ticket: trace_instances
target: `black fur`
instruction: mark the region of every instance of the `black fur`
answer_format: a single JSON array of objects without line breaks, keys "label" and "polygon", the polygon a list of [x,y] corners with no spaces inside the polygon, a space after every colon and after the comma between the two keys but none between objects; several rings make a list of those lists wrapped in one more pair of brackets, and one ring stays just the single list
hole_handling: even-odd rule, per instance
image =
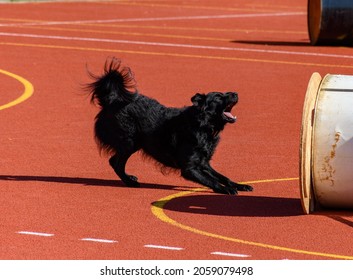
[{"label": "black fur", "polygon": [[212,92],[205,94],[198,93],[191,98],[192,105],[184,108],[172,108],[161,105],[158,101],[138,93],[133,75],[130,69],[122,66],[120,60],[114,58],[106,61],[103,76],[90,75],[96,80],[87,86],[92,95],[91,101],[99,105],[101,110],[96,117],[95,128],[95,136],[100,149],[105,151],[112,155],[109,162],[116,173],[126,185],[135,187],[139,186],[136,176],[125,174],[125,166],[127,161],[132,154],[142,149],[144,153],[153,158],[164,166],[181,171],[181,175],[186,179],[199,183],[210,188],[215,192],[227,194],[237,194],[237,191],[252,191],[252,186],[237,184],[214,170],[209,164],[219,140],[219,134],[227,123],[233,123],[236,119],[229,113],[238,100],[237,93],[233,92],[222,93]]}]

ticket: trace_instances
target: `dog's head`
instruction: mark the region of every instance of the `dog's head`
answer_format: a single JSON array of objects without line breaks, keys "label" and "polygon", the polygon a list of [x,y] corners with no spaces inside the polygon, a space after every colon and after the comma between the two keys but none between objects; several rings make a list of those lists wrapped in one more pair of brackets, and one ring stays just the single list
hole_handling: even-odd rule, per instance
[{"label": "dog's head", "polygon": [[236,117],[232,115],[231,111],[234,106],[238,101],[238,94],[235,92],[229,92],[225,93],[217,92],[211,92],[207,94],[202,94],[198,93],[192,97],[191,101],[192,101],[193,105],[200,109],[204,113],[207,118],[207,121],[212,123],[216,125],[223,126],[227,123],[233,123],[236,121]]}]

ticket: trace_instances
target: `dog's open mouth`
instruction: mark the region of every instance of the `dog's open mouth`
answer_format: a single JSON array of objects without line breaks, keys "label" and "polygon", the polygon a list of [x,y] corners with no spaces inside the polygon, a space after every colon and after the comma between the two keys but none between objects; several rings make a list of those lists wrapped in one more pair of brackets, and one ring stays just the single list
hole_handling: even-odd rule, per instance
[{"label": "dog's open mouth", "polygon": [[223,118],[226,122],[230,123],[234,123],[236,120],[236,116],[233,116],[231,112],[232,109],[236,103],[233,103],[226,107],[226,108],[223,113]]}]

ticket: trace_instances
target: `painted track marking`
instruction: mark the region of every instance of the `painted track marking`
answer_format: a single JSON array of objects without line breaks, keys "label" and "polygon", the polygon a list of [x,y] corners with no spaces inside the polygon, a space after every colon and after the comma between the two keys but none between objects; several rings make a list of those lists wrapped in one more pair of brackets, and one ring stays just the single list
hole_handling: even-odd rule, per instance
[{"label": "painted track marking", "polygon": [[51,35],[29,34],[22,33],[0,32],[0,36],[18,37],[22,37],[40,39],[50,39],[59,40],[76,41],[95,42],[114,43],[123,44],[138,45],[142,45],[164,47],[180,48],[201,49],[211,50],[230,51],[246,52],[267,53],[275,54],[308,56],[319,57],[340,58],[349,59],[353,59],[352,55],[327,54],[321,53],[300,52],[292,51],[286,51],[276,50],[262,49],[242,48],[226,47],[216,46],[198,45],[186,44],[166,43],[158,42],[136,41],[130,40],[110,39],[87,37],[82,37],[60,36]]},{"label": "painted track marking", "polygon": [[149,244],[151,245],[144,245],[144,247],[149,248],[159,249],[168,250],[172,250],[179,251],[184,250],[184,248],[178,247],[165,246],[159,245],[155,245]]},{"label": "painted track marking", "polygon": [[250,255],[240,254],[235,253],[219,252],[212,252],[209,254],[214,255],[225,256],[232,257],[247,258],[251,257]]},{"label": "painted track marking", "polygon": [[161,56],[166,56],[184,58],[193,58],[208,59],[226,61],[240,61],[260,63],[267,63],[276,64],[291,65],[323,67],[340,68],[353,69],[353,65],[331,64],[312,63],[308,63],[296,61],[284,61],[278,60],[258,59],[246,58],[234,57],[218,56],[204,55],[188,54],[176,53],[158,52],[138,51],[117,49],[97,48],[68,46],[58,45],[34,44],[21,43],[9,42],[0,42],[0,45],[16,46],[21,47],[29,47],[40,48],[53,49],[72,50],[83,51],[106,52],[110,52],[108,53],[116,52],[128,54],[142,55]]},{"label": "painted track marking", "polygon": [[[254,11],[253,7],[254,7],[252,3],[248,5],[250,8],[231,7],[217,6],[213,6],[191,5],[172,5],[168,3],[169,4],[161,4],[153,3],[149,4],[143,1],[138,1],[140,2],[133,2],[135,3],[127,2],[114,2],[114,4],[119,5],[139,6],[139,7],[143,6],[152,7],[158,7],[174,9],[177,8],[190,9],[194,9],[201,10],[199,9],[211,10],[215,10],[236,11]],[[272,11],[274,7],[277,9],[280,7],[283,8],[295,8],[292,6],[283,6],[285,5],[277,6],[278,5],[274,6],[274,5],[270,6],[264,6],[266,5],[261,6],[257,5],[262,9],[257,9],[257,11],[267,12]],[[300,8],[302,7],[297,7]]]},{"label": "painted track marking", "polygon": [[54,234],[48,233],[37,232],[25,231],[20,231],[16,233],[26,235],[31,235],[45,237],[50,237],[54,236]]},{"label": "painted track marking", "polygon": [[2,105],[0,105],[0,110],[2,110],[7,109],[16,105],[23,102],[32,96],[34,91],[33,85],[30,82],[23,78],[17,75],[7,71],[0,69],[0,73],[6,75],[15,79],[21,83],[22,83],[24,87],[24,91],[21,96],[14,100],[6,104]]},{"label": "painted track marking", "polygon": [[[185,250],[185,248],[173,246],[157,245],[151,244],[147,244],[142,247],[153,249],[167,250],[174,251],[181,251]],[[83,241],[110,244],[118,243],[118,241],[114,240],[105,239],[97,238],[91,238],[87,237],[89,238],[82,238],[78,240]],[[245,258],[252,257],[249,255],[234,253],[230,253],[215,251],[217,252],[213,252],[209,253],[212,255],[216,255],[230,257]],[[26,231],[18,231],[17,234],[25,235],[29,235],[43,237],[52,237],[56,234],[40,232]]]},{"label": "painted track marking", "polygon": [[89,238],[83,238],[79,240],[84,241],[95,242],[100,243],[116,243],[119,241],[105,239]]},{"label": "painted track marking", "polygon": [[[202,31],[225,32],[235,32],[258,33],[269,33],[292,34],[301,34],[306,35],[307,31],[284,30],[254,29],[227,28],[206,27],[202,27],[182,26],[184,27],[178,26],[152,25],[126,24],[115,24],[85,23],[83,24],[77,24],[80,25],[85,26],[102,27],[106,28],[110,27],[117,28],[128,28],[147,29],[170,30],[180,30],[185,31],[189,30],[196,31]],[[34,29],[48,30],[71,31],[75,31],[94,33],[117,34],[121,34],[113,31],[109,31],[105,30],[104,31],[81,29],[57,27],[42,26],[41,24],[37,25],[32,23],[36,22],[40,23],[45,21],[36,20],[36,21],[31,20],[6,18],[0,18],[0,20],[11,21],[17,21],[27,23],[29,24],[25,26],[21,24],[16,24],[10,23],[0,24],[0,27],[9,25],[8,27],[24,27]]]},{"label": "painted track marking", "polygon": [[[283,251],[307,255],[318,256],[327,258],[353,260],[353,256],[348,256],[333,254],[318,252],[297,249],[269,244],[245,240],[222,235],[198,229],[181,223],[173,219],[166,215],[164,211],[164,207],[166,204],[174,199],[186,196],[190,194],[197,192],[205,191],[205,188],[197,188],[190,191],[184,191],[171,195],[164,197],[157,201],[152,204],[151,209],[152,213],[160,220],[166,223],[184,230],[192,232],[203,236],[210,237],[223,240],[246,245],[264,248],[266,249]],[[247,182],[242,182],[245,184],[268,183],[275,181],[285,181],[298,180],[298,178],[284,178],[282,179],[266,180],[262,180]]]},{"label": "painted track marking", "polygon": [[278,13],[263,13],[249,14],[217,15],[195,16],[164,17],[142,18],[109,19],[103,20],[87,20],[65,21],[52,21],[40,22],[16,23],[10,23],[0,24],[0,27],[25,26],[53,25],[65,25],[80,24],[103,23],[131,22],[161,21],[189,20],[219,19],[236,18],[247,18],[262,17],[293,16],[304,15],[307,13],[301,12],[280,12]]},{"label": "painted track marking", "polygon": [[[193,36],[183,35],[179,35],[156,33],[137,32],[127,31],[113,31],[93,29],[66,28],[54,27],[26,27],[28,28],[37,30],[54,31],[76,32],[94,34],[117,35],[123,35],[143,37],[163,38],[184,39],[210,41],[228,42],[232,39],[227,38],[209,37]],[[224,30],[214,29],[215,30],[204,28],[179,28],[185,30],[187,29],[192,30],[199,30],[223,32],[243,32],[247,33],[251,32],[258,33],[264,32],[271,33],[275,33],[278,31],[272,30],[258,30],[236,29],[229,30],[225,29]],[[116,26],[112,25],[115,28],[139,28],[137,29],[146,28],[153,28],[153,26],[147,27],[146,26],[142,27],[135,26],[117,25]],[[156,26],[155,29],[169,30],[173,30],[175,28],[170,28],[163,26],[161,29]],[[103,25],[109,27],[112,26]],[[292,33],[297,33],[296,31]]]}]

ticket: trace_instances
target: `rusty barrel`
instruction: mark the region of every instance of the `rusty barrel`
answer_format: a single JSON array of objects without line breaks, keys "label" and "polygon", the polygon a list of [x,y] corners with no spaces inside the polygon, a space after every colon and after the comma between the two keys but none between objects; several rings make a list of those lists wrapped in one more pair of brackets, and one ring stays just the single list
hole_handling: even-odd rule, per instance
[{"label": "rusty barrel", "polygon": [[349,209],[353,209],[353,76],[345,75],[326,75],[323,79],[318,73],[314,73],[310,79],[305,97],[302,120],[300,148],[300,184],[302,205],[305,213],[309,213],[321,208]]},{"label": "rusty barrel", "polygon": [[353,0],[308,0],[308,7],[307,18],[310,41],[312,45],[353,45]]}]

